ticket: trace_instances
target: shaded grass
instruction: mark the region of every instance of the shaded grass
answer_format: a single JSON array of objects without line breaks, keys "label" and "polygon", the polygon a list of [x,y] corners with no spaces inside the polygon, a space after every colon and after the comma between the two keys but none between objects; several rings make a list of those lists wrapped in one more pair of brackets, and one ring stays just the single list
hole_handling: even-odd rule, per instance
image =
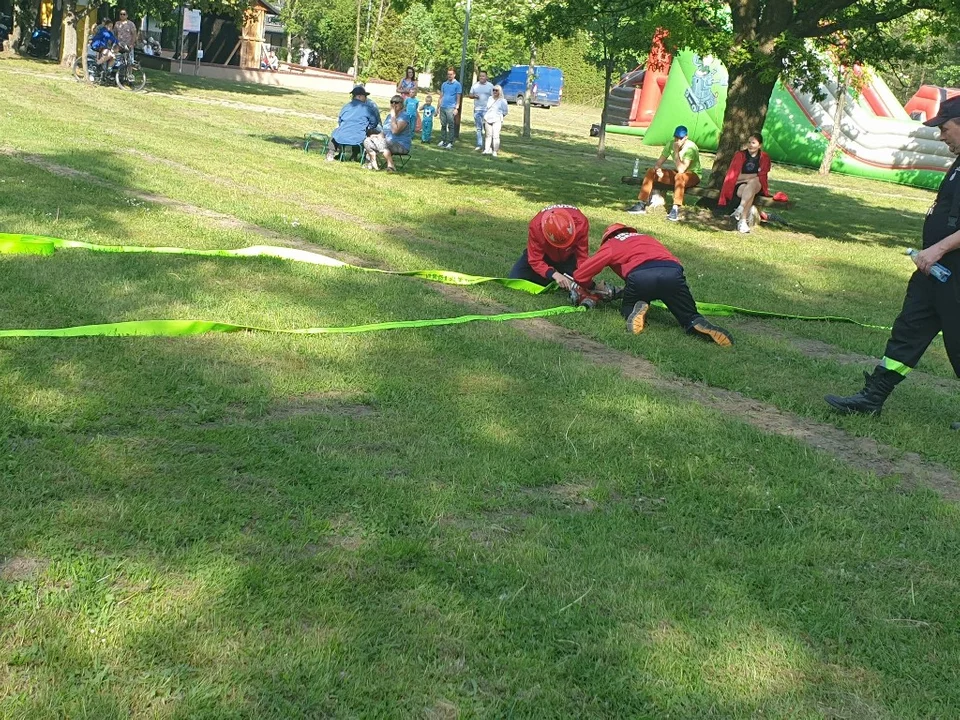
[{"label": "shaded grass", "polygon": [[[518,326],[477,326],[344,337],[304,338],[246,334],[175,339],[11,340],[0,346],[0,578],[0,714],[13,717],[572,716],[595,717],[949,717],[957,712],[957,510],[928,491],[909,491],[810,449],[591,364],[554,343],[531,341]],[[614,169],[633,165],[625,142],[605,164],[581,157],[576,108],[537,114],[551,123],[529,144],[505,140],[505,164],[422,148],[401,177],[374,175],[254,139],[260,134],[295,135],[304,121],[85,89],[62,81],[18,77],[6,146],[105,179],[113,188],[53,174],[0,154],[0,223],[5,229],[106,242],[221,248],[263,243],[264,239],[195,214],[140,200],[134,193],[154,193],[230,214],[283,235],[396,267],[439,267],[499,275],[521,249],[528,217],[548,201],[578,202],[596,225],[622,219]],[[271,261],[96,255],[74,250],[47,258],[1,257],[0,326],[49,326],[150,317],[198,317],[275,326],[329,325],[460,314],[465,311],[424,282]],[[830,177],[826,190],[807,187],[805,173],[782,170],[806,226],[743,237],[697,221],[671,227],[656,214],[644,221],[682,257],[698,299],[816,314],[847,314],[880,322],[894,315],[909,268],[895,257],[897,238],[916,235],[929,194],[912,190],[884,199],[889,186]],[[616,312],[604,311],[556,320],[619,350],[643,355],[665,370],[747,394],[960,468],[955,444],[944,442],[943,416],[958,411],[957,397],[917,383],[895,395],[881,423],[828,417],[818,397],[855,374],[851,368],[805,357],[781,339],[750,332],[727,354],[683,336],[666,313],[652,312],[649,332],[628,339]],[[783,322],[774,326],[860,352],[875,352],[883,335],[853,327]],[[560,302],[481,286],[472,296],[527,310]],[[335,111],[339,97],[265,94],[255,102]],[[182,81],[176,91],[216,99],[226,89]],[[950,376],[940,345],[923,362],[933,375]],[[99,107],[117,119],[104,134],[88,131]]]}]

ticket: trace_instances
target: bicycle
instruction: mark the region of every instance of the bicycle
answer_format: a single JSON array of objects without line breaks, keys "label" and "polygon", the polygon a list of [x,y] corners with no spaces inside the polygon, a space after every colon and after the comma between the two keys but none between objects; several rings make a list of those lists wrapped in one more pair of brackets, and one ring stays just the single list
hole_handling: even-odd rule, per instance
[{"label": "bicycle", "polygon": [[76,59],[73,66],[73,75],[78,82],[88,82],[99,85],[114,81],[119,88],[132,91],[142,91],[146,84],[146,75],[137,61],[130,62],[130,51],[121,49],[117,54],[114,64],[111,68],[96,63],[96,52],[89,51],[87,57],[88,76],[84,76],[81,56]]}]

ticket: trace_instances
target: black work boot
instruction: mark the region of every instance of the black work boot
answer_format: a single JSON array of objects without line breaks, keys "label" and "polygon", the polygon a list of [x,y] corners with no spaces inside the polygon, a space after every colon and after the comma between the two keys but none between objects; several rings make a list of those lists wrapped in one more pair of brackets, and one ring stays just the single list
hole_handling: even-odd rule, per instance
[{"label": "black work boot", "polygon": [[831,407],[845,414],[864,414],[876,416],[880,415],[883,404],[898,383],[903,381],[904,375],[877,365],[872,375],[864,371],[865,383],[864,388],[856,394],[848,397],[841,397],[833,395],[825,395],[825,400]]}]

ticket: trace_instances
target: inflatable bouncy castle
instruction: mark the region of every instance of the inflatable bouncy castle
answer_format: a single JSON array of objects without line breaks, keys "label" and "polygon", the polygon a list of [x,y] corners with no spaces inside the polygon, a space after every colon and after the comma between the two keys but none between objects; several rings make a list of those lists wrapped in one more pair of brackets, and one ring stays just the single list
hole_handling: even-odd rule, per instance
[{"label": "inflatable bouncy castle", "polygon": [[[868,74],[868,80],[859,94],[849,96],[839,128],[832,127],[839,88],[836,82],[827,82],[819,88],[820,100],[778,81],[772,94],[764,127],[764,148],[774,161],[816,168],[820,165],[830,138],[835,131],[840,133],[838,150],[831,171],[927,188],[936,188],[954,159],[944,144],[939,141],[939,131],[911,118],[879,76]],[[716,151],[726,105],[727,71],[718,60],[685,50],[671,60],[662,88],[657,81],[645,103],[643,95],[647,90],[646,76],[650,75],[649,64],[645,69],[642,83],[635,86],[632,106],[649,108],[655,101],[649,120],[640,113],[625,119],[615,114],[607,126],[607,132],[642,136],[644,144],[663,145],[670,141],[674,127],[682,124],[689,128],[690,136],[702,150]],[[924,111],[934,115],[936,110],[929,106]]]}]

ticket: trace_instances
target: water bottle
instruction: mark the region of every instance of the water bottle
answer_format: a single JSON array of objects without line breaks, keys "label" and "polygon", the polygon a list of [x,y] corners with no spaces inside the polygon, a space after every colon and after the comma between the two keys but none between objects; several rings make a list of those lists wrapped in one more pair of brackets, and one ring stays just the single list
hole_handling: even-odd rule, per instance
[{"label": "water bottle", "polygon": [[[929,274],[940,282],[947,282],[952,273],[949,269],[939,263],[935,263],[930,269]],[[920,254],[916,249],[911,248],[906,251],[906,254],[912,258],[914,258]]]},{"label": "water bottle", "polygon": [[639,158],[638,157],[635,161],[633,168],[632,177],[636,178],[639,176],[639,172],[640,164]]}]

